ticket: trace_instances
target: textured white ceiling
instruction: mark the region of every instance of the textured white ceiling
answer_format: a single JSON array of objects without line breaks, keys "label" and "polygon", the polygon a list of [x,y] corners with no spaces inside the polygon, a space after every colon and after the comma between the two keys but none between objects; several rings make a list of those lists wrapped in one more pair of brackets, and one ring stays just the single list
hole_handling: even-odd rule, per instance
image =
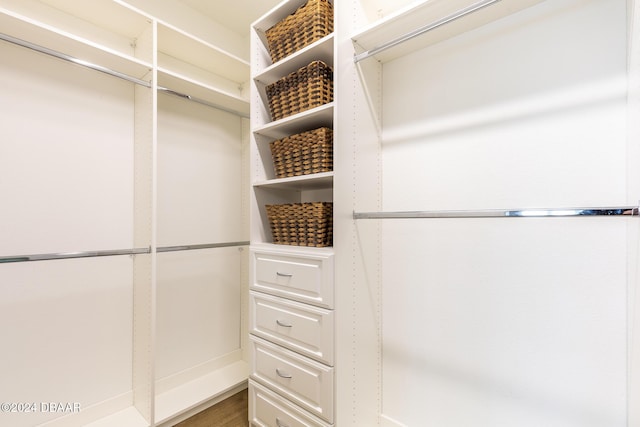
[{"label": "textured white ceiling", "polygon": [[248,36],[250,24],[282,1],[283,0],[179,0],[183,3],[244,37]]}]

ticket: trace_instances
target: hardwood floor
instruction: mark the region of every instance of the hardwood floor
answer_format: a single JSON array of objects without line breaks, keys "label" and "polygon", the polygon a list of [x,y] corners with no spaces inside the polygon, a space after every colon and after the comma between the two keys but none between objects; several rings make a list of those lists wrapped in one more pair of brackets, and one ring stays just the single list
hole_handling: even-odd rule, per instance
[{"label": "hardwood floor", "polygon": [[248,416],[248,392],[246,389],[217,404],[177,424],[175,427],[249,427]]}]

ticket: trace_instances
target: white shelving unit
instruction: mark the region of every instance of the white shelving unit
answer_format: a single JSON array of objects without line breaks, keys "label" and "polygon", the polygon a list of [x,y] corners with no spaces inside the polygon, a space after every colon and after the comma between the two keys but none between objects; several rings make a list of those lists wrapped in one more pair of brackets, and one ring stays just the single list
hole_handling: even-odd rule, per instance
[{"label": "white shelving unit", "polygon": [[264,32],[303,6],[307,0],[286,0],[252,24],[251,35],[252,91],[251,98],[251,204],[250,314],[249,319],[250,353],[249,420],[254,425],[287,425],[304,421],[309,425],[326,426],[335,423],[334,370],[334,351],[333,248],[319,248],[273,244],[265,204],[317,202],[333,202],[334,171],[283,178],[276,178],[269,143],[287,136],[322,127],[334,128],[336,101],[274,121],[270,118],[266,86],[319,59],[332,68],[335,64],[335,37],[333,33],[272,64]]},{"label": "white shelving unit", "polygon": [[[2,183],[22,182],[21,188],[1,186],[11,206],[2,222],[12,225],[0,247],[3,300],[23,289],[14,307],[32,320],[17,324],[3,377],[22,388],[6,399],[77,402],[82,410],[71,413],[0,414],[0,423],[17,426],[168,426],[247,387],[247,321],[248,221],[245,164],[248,154],[248,62],[189,29],[158,18],[123,1],[7,0],[0,5],[0,48],[7,61],[2,68],[3,80],[16,89],[4,91],[15,106],[15,119],[5,114],[2,126],[7,133],[2,145],[3,157]],[[38,327],[68,328],[65,340],[51,338],[33,341]],[[25,263],[5,260],[19,254],[50,254],[51,260]],[[92,251],[113,251],[133,248],[135,254],[91,258]],[[35,179],[48,171],[51,179],[38,185]],[[21,124],[26,117],[38,123],[38,128]],[[198,246],[219,243],[231,247],[203,248]],[[78,250],[88,258],[69,259]],[[3,310],[4,317],[18,315],[11,310]],[[28,192],[30,201],[24,204],[22,192]],[[46,326],[36,319],[48,319]]]},{"label": "white shelving unit", "polygon": [[285,1],[252,25],[252,98],[251,102],[252,144],[252,207],[251,222],[252,244],[269,243],[269,226],[264,209],[264,204],[277,203],[289,203],[313,201],[332,201],[333,178],[331,173],[326,173],[281,179],[276,179],[270,152],[269,142],[294,134],[324,126],[333,128],[335,110],[333,102],[274,121],[272,121],[268,108],[268,101],[265,91],[266,86],[307,65],[314,60],[321,60],[330,66],[334,67],[334,35],[330,34],[281,60],[273,65],[268,51],[265,31],[306,3],[305,1]]},{"label": "white shelving unit", "polygon": [[200,39],[168,24],[162,22],[158,29],[158,85],[195,98],[200,99],[222,108],[247,116],[249,112],[248,92],[243,86],[247,83],[240,80],[249,74],[249,64],[244,60],[222,50],[210,43]]}]

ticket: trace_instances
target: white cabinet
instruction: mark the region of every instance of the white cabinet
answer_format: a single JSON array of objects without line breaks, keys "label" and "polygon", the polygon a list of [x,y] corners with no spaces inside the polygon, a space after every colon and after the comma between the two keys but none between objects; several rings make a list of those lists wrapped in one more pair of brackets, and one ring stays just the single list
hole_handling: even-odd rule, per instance
[{"label": "white cabinet", "polygon": [[311,360],[296,353],[256,337],[251,337],[251,374],[252,378],[277,392],[308,411],[331,423],[334,421],[334,404],[333,400],[334,368],[325,365]]},{"label": "white cabinet", "polygon": [[[335,354],[334,340],[335,328],[333,297],[333,249],[321,248],[300,248],[260,244],[251,246],[250,273],[249,330],[251,334],[250,371],[250,383],[263,385],[282,395],[305,417],[312,419],[314,414],[332,425],[334,421],[334,376]],[[279,425],[285,425],[290,416],[281,407],[256,402],[257,395],[250,393],[251,420],[263,420],[277,418]]]},{"label": "white cabinet", "polygon": [[0,188],[4,199],[0,251],[0,293],[7,304],[0,317],[4,323],[15,325],[0,373],[14,393],[4,398],[15,402],[76,402],[80,410],[63,412],[43,411],[30,415],[2,412],[0,424],[21,427],[39,425],[164,426],[245,387],[248,378],[247,347],[248,259],[247,178],[244,165],[248,155],[248,61],[218,46],[215,40],[147,12],[143,1],[96,0],[89,3],[66,0],[7,0],[0,3],[0,73],[6,112],[0,119],[3,135],[0,145]]},{"label": "white cabinet", "polygon": [[320,309],[280,298],[272,297],[255,292],[250,295],[250,333],[259,336],[299,352],[329,365],[333,365],[333,338],[334,316],[333,310]]},{"label": "white cabinet", "polygon": [[333,267],[333,251],[329,249],[322,249],[310,251],[285,250],[284,246],[276,247],[257,246],[252,249],[251,259],[254,266],[250,273],[250,285],[251,289],[326,308],[333,308],[334,304]]},{"label": "white cabinet", "polygon": [[251,381],[249,385],[250,400],[249,413],[249,419],[252,424],[261,427],[329,427],[329,424],[299,408],[288,401],[276,393],[261,385],[255,382]]},{"label": "white cabinet", "polygon": [[251,168],[250,235],[251,241],[249,331],[251,335],[250,372],[250,420],[254,425],[279,427],[290,426],[326,426],[335,423],[334,369],[335,361],[334,265],[334,247],[317,248],[273,243],[272,233],[265,205],[294,204],[312,202],[333,202],[334,170],[282,178],[277,176],[270,150],[270,142],[323,127],[333,129],[335,109],[333,100],[282,118],[272,120],[267,93],[267,87],[318,60],[334,68],[335,36],[328,34],[273,64],[264,32],[306,4],[306,0],[292,0],[283,2],[253,24],[251,31]]}]

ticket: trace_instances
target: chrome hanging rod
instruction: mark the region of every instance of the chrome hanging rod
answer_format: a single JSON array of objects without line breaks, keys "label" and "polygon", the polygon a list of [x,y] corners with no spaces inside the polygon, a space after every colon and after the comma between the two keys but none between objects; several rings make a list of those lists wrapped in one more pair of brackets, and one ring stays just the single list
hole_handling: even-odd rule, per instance
[{"label": "chrome hanging rod", "polygon": [[159,253],[164,252],[169,252],[191,250],[205,249],[216,248],[229,247],[244,246],[249,245],[250,241],[240,241],[236,242],[213,243],[209,244],[197,244],[189,245],[173,246],[159,247],[155,250]]},{"label": "chrome hanging rod", "polygon": [[1,33],[0,34],[0,39],[53,57],[60,59],[97,71],[146,87],[151,87],[151,83],[141,79],[86,61],[71,56],[33,43]]},{"label": "chrome hanging rod", "polygon": [[[35,261],[54,260],[81,258],[86,258],[112,256],[147,254],[151,254],[151,248],[136,248],[132,249],[112,250],[95,251],[73,252],[40,254],[9,256],[0,256],[0,264],[5,263],[11,263]],[[239,241],[237,242],[231,242],[204,244],[200,244],[160,247],[156,248],[156,252],[168,252],[203,249],[227,247],[245,246],[250,243],[247,241]]]},{"label": "chrome hanging rod", "polygon": [[147,254],[151,253],[149,248],[135,248],[133,249],[114,250],[92,251],[78,252],[56,253],[28,255],[12,256],[4,256],[0,257],[0,264],[5,263],[10,263],[34,261],[53,260],[96,257],[115,256],[126,255]]},{"label": "chrome hanging rod", "polygon": [[210,102],[202,99],[173,90],[165,87],[158,86],[158,90],[168,94],[192,101],[209,107],[230,113],[248,119],[250,115],[234,110],[230,109],[226,107],[216,104]]},{"label": "chrome hanging rod", "polygon": [[569,217],[602,216],[639,216],[639,206],[625,206],[623,207],[585,208],[557,208],[552,209],[544,208],[509,210],[478,210],[422,211],[382,212],[353,212],[353,219],[407,219],[430,218],[488,218],[517,217],[521,218],[526,217],[540,218],[545,217]]},{"label": "chrome hanging rod", "polygon": [[[152,84],[144,80],[83,60],[71,56],[9,35],[0,32],[0,39],[10,43],[14,44],[63,60],[131,82],[146,87],[151,88]],[[242,113],[208,101],[167,88],[158,86],[158,90],[185,99],[204,105],[220,110],[234,114],[244,118],[249,118],[248,114]]]},{"label": "chrome hanging rod", "polygon": [[388,49],[396,46],[416,37],[475,12],[502,0],[482,0],[445,17],[417,29],[374,48],[354,56],[354,62],[358,62],[375,55]]}]

